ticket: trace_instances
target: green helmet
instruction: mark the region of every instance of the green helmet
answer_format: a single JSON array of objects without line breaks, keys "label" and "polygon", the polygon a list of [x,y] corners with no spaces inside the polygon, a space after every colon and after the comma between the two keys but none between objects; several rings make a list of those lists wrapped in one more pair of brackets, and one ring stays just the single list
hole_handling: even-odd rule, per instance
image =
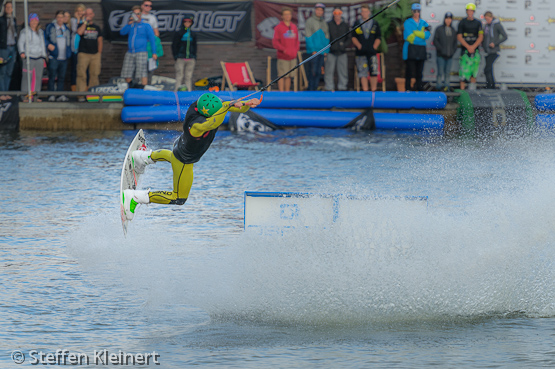
[{"label": "green helmet", "polygon": [[215,95],[211,93],[205,93],[201,95],[197,102],[197,108],[199,113],[207,117],[209,117],[216,113],[222,106],[222,100]]}]

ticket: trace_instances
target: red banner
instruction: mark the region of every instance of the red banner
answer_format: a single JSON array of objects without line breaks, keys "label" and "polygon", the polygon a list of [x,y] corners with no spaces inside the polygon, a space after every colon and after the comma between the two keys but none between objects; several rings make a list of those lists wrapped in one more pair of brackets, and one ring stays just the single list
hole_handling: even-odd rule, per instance
[{"label": "red banner", "polygon": [[[301,44],[301,48],[304,48],[304,32],[306,20],[313,14],[314,8],[314,4],[297,4],[269,2],[260,0],[254,0],[255,18],[255,31],[256,47],[261,48],[272,48],[272,40],[275,26],[281,21],[281,8],[288,7],[293,10],[292,22],[297,25],[299,32]],[[370,1],[348,4],[343,4],[340,6],[343,12],[342,18],[352,27],[356,20],[360,15],[360,6],[365,3],[373,3],[379,0],[368,0]],[[333,17],[332,13],[334,8],[337,4],[332,3],[328,4],[324,3],[326,6],[324,16],[327,22],[331,21]]]}]

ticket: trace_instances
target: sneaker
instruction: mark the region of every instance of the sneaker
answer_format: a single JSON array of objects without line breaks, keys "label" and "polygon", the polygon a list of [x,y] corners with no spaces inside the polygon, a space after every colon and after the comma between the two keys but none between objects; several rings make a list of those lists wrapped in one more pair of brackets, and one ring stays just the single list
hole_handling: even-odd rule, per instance
[{"label": "sneaker", "polygon": [[152,150],[145,151],[143,150],[135,150],[137,151],[133,151],[132,156],[133,169],[137,174],[141,174],[144,172],[146,165],[152,164],[156,163],[150,157]]},{"label": "sneaker", "polygon": [[61,102],[66,102],[70,100],[64,95],[61,96],[59,96],[56,100],[56,101]]},{"label": "sneaker", "polygon": [[52,97],[51,95],[48,99],[48,102],[54,102],[56,101],[56,97],[52,95]]}]

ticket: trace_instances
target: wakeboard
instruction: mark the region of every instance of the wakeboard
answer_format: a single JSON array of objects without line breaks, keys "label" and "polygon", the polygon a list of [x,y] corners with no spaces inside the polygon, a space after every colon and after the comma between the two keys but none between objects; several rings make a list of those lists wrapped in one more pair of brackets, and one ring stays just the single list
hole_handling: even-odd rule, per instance
[{"label": "wakeboard", "polygon": [[135,172],[132,159],[132,152],[138,150],[147,150],[146,141],[143,130],[141,128],[131,143],[124,158],[121,176],[120,195],[120,211],[122,224],[124,235],[126,235],[129,221],[125,215],[123,203],[123,191],[127,189],[137,189],[137,187],[141,174]]}]

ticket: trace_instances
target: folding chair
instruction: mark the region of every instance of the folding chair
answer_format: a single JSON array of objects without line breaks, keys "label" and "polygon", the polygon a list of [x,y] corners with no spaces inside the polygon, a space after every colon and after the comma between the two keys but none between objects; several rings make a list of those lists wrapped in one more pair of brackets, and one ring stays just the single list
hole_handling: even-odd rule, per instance
[{"label": "folding chair", "polygon": [[[299,81],[299,90],[304,90],[308,88],[308,81],[304,65],[299,66],[299,71],[298,75],[300,76]],[[303,60],[302,53],[298,51],[298,56],[297,60],[300,64]]]},{"label": "folding chair", "polygon": [[[384,54],[382,53],[381,53],[376,54],[376,55],[378,59],[378,84],[381,83],[382,85],[382,91],[385,92],[386,90],[386,77],[385,71],[386,71]],[[354,83],[356,91],[359,92],[360,90],[360,81],[356,64],[355,62],[354,69]]]},{"label": "folding chair", "polygon": [[236,63],[228,63],[221,61],[221,64],[224,76],[222,80],[222,85],[221,90],[224,91],[226,84],[228,85],[230,90],[234,91],[239,88],[244,88],[249,89],[253,86],[257,91],[259,83],[255,79],[249,66],[248,62]]}]

